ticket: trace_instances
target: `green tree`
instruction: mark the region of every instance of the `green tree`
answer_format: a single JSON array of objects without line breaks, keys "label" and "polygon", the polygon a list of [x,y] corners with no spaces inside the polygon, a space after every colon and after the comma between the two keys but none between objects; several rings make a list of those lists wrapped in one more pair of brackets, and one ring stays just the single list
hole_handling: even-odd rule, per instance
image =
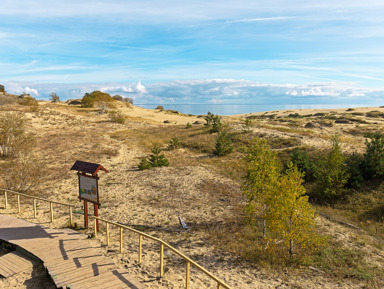
[{"label": "green tree", "polygon": [[381,133],[373,133],[369,134],[365,134],[366,138],[365,142],[366,146],[366,152],[364,155],[364,163],[365,173],[367,178],[375,177],[384,175],[384,135]]},{"label": "green tree", "polygon": [[207,126],[211,125],[213,121],[214,114],[212,114],[212,113],[208,111],[207,114],[204,119],[205,119],[206,123],[203,125]]},{"label": "green tree", "polygon": [[354,152],[346,158],[346,163],[348,171],[349,178],[347,184],[348,186],[353,188],[357,188],[361,187],[364,181],[364,158],[359,154],[355,152]]},{"label": "green tree", "polygon": [[212,119],[212,126],[211,133],[215,133],[220,131],[222,125],[220,116],[216,115],[214,115]]},{"label": "green tree", "polygon": [[296,165],[300,172],[301,171],[304,175],[304,177],[306,181],[310,181],[314,179],[314,164],[313,162],[307,153],[299,148],[297,148],[291,152],[290,157],[293,164]]},{"label": "green tree", "polygon": [[345,158],[342,153],[341,150],[338,136],[334,136],[332,140],[332,149],[327,153],[321,154],[316,163],[315,177],[316,181],[315,196],[318,201],[330,202],[336,199],[341,197],[345,191],[345,186],[348,181],[349,176],[347,167],[345,165]]},{"label": "green tree", "polygon": [[232,141],[230,136],[227,132],[226,130],[223,130],[218,136],[216,140],[216,148],[214,152],[214,154],[220,157],[223,156],[230,154],[233,150],[233,148]]},{"label": "green tree", "polygon": [[215,115],[208,111],[207,115],[205,118],[206,123],[203,125],[208,126],[212,126],[211,130],[209,131],[212,133],[219,132],[222,125],[220,116],[219,115]]}]

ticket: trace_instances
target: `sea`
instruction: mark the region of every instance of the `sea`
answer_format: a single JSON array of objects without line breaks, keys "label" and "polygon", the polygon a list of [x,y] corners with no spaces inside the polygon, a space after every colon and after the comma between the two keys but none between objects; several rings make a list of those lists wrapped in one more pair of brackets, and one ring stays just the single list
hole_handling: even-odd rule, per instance
[{"label": "sea", "polygon": [[[306,109],[324,109],[343,108],[364,107],[368,105],[354,104],[342,104],[338,105],[332,104],[333,105],[321,104],[307,104],[303,105],[283,104],[277,104],[273,105],[269,104],[161,104],[165,110],[175,110],[181,113],[185,114],[202,115],[206,115],[208,111],[214,114],[226,116],[224,115],[246,114],[255,112],[274,111],[283,110]],[[134,104],[137,106],[148,109],[155,109],[159,104]]]}]

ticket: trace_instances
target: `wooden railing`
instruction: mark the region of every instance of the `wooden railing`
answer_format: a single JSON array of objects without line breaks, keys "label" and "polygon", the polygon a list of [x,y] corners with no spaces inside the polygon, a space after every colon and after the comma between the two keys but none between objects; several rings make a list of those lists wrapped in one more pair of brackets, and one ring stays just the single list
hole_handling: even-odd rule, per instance
[{"label": "wooden railing", "polygon": [[190,267],[192,265],[212,279],[217,283],[217,289],[225,288],[230,289],[232,288],[221,280],[216,277],[204,268],[164,241],[140,231],[134,229],[124,225],[95,216],[91,216],[94,218],[94,234],[97,238],[97,228],[96,224],[97,220],[101,221],[106,223],[106,233],[107,245],[110,246],[109,229],[109,224],[114,225],[120,229],[120,253],[123,253],[123,231],[124,229],[137,234],[139,238],[138,243],[138,261],[141,265],[142,261],[142,245],[143,237],[147,238],[156,242],[160,244],[159,252],[160,256],[159,276],[162,277],[164,273],[164,246],[179,256],[186,261],[186,279],[185,288],[188,289],[189,285]]},{"label": "wooden railing", "polygon": [[[231,287],[221,280],[216,277],[197,263],[164,241],[155,237],[121,224],[98,217],[94,216],[89,216],[94,218],[94,235],[97,239],[97,220],[106,223],[106,228],[107,246],[110,246],[109,229],[109,225],[117,226],[120,230],[120,253],[123,253],[123,230],[127,230],[138,235],[139,239],[138,241],[139,245],[138,252],[138,262],[142,264],[142,251],[143,237],[147,238],[160,244],[160,259],[159,274],[161,278],[164,274],[164,249],[165,247],[186,261],[186,279],[185,288],[189,289],[190,269],[193,266],[205,274],[217,283],[217,289],[223,289],[221,288],[231,289]],[[76,206],[60,202],[54,201],[41,198],[10,190],[0,188],[0,191],[4,191],[5,201],[5,210],[8,206],[8,193],[17,194],[18,212],[19,214],[21,211],[21,207],[20,196],[33,199],[34,218],[36,218],[36,213],[37,209],[36,202],[39,201],[48,202],[50,205],[51,222],[53,223],[54,219],[53,208],[53,204],[63,205],[69,207],[69,220],[71,227],[73,224],[72,208]]]},{"label": "wooden railing", "polygon": [[17,195],[18,211],[19,215],[21,211],[21,207],[20,196],[22,196],[33,200],[34,219],[35,217],[36,219],[37,211],[37,201],[49,202],[50,206],[50,210],[51,222],[52,224],[54,220],[54,218],[53,204],[56,204],[66,206],[69,208],[69,223],[72,228],[73,224],[73,216],[72,209],[76,206],[56,201],[54,201],[26,194],[11,190],[3,189],[0,188],[0,191],[4,191],[5,201],[5,209],[9,208],[8,207],[8,193],[11,193]]}]

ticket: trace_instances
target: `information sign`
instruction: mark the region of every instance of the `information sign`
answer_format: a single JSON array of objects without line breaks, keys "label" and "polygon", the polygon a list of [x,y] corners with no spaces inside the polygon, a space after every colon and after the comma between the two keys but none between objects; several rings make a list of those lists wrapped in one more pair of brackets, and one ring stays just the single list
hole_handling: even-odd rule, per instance
[{"label": "information sign", "polygon": [[79,174],[79,199],[87,201],[95,204],[100,205],[99,201],[98,186],[98,177],[95,177]]}]

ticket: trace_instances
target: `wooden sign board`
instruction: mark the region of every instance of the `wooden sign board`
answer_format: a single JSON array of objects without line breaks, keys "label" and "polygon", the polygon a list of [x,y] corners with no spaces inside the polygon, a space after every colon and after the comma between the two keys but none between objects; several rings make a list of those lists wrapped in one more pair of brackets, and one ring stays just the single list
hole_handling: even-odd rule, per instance
[{"label": "wooden sign board", "polygon": [[90,176],[78,173],[79,181],[79,198],[80,200],[84,200],[95,204],[99,206],[100,206],[99,198],[98,185],[98,177],[96,176]]}]

